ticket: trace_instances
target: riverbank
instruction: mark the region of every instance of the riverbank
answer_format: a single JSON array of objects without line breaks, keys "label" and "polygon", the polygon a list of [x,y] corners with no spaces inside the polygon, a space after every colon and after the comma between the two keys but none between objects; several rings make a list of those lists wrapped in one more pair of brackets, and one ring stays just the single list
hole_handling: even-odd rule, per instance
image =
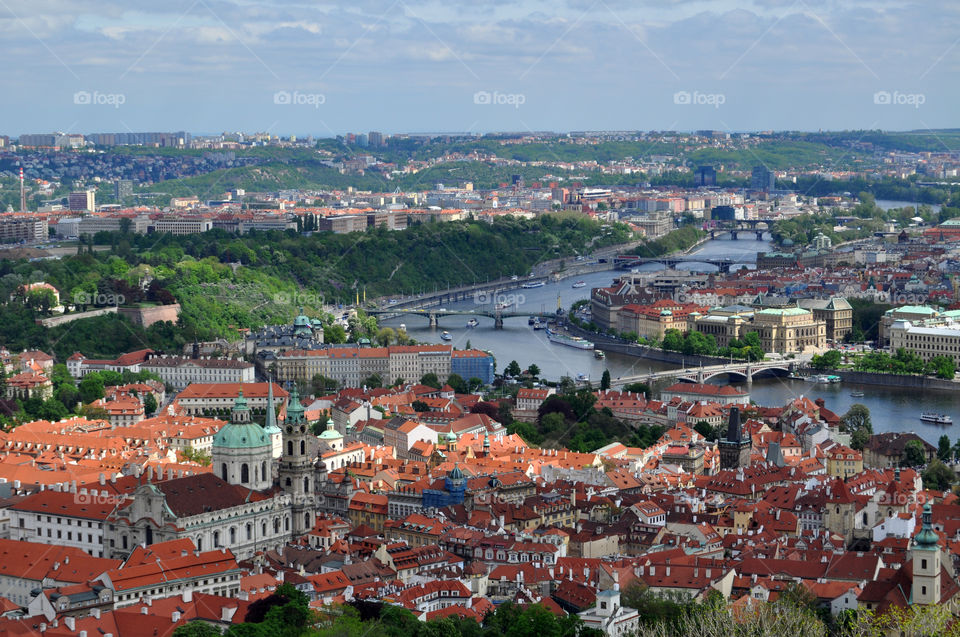
[{"label": "riverbank", "polygon": [[955,380],[948,380],[927,376],[846,370],[834,370],[826,372],[812,369],[805,369],[802,373],[811,374],[827,373],[841,377],[844,383],[871,385],[909,389],[951,391],[960,390],[960,384]]}]

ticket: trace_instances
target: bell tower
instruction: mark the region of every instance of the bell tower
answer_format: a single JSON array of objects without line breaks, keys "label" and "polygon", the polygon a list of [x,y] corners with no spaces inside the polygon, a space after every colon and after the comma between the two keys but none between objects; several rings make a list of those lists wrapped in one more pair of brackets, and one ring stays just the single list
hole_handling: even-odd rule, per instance
[{"label": "bell tower", "polygon": [[293,532],[301,535],[313,527],[315,511],[313,500],[314,485],[312,463],[307,451],[308,427],[295,383],[291,389],[284,423],[282,427],[283,451],[279,465],[280,486],[292,499]]},{"label": "bell tower", "polygon": [[911,550],[912,564],[912,600],[914,604],[930,605],[939,603],[941,598],[941,560],[938,534],[932,529],[932,511],[930,503],[926,503],[923,508],[922,519],[922,530],[915,536],[913,546]]}]

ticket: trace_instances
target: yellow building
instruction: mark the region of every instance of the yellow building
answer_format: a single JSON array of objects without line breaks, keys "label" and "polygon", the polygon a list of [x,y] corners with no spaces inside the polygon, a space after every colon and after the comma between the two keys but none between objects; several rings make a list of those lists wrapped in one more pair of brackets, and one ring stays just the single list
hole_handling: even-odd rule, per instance
[{"label": "yellow building", "polygon": [[762,347],[765,352],[786,354],[820,350],[826,347],[826,323],[815,319],[812,311],[796,307],[779,309],[765,309],[754,313],[753,322],[746,331],[756,331],[760,337]]},{"label": "yellow building", "polygon": [[859,474],[863,471],[863,457],[861,453],[846,446],[842,445],[838,445],[829,451],[827,462],[827,471],[830,476],[844,480],[849,477]]}]

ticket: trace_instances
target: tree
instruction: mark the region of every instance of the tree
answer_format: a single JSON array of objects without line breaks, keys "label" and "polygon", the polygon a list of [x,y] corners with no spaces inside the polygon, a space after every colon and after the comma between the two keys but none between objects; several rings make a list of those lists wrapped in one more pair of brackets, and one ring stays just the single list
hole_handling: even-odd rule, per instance
[{"label": "tree", "polygon": [[611,384],[611,376],[609,370],[605,369],[603,373],[601,378],[600,389],[601,391],[605,391],[609,389]]},{"label": "tree", "polygon": [[947,462],[951,459],[952,449],[950,441],[948,436],[944,434],[938,439],[938,457],[942,462]]},{"label": "tree", "polygon": [[869,434],[873,434],[869,408],[864,405],[859,403],[854,403],[840,420],[848,433],[852,433],[858,430],[862,429],[866,430]]},{"label": "tree", "polygon": [[499,414],[500,406],[496,403],[488,401],[479,401],[470,407],[470,413],[484,414],[497,421]]},{"label": "tree", "polygon": [[857,429],[851,436],[851,440],[850,447],[855,450],[862,451],[869,441],[871,434],[865,429]]},{"label": "tree", "polygon": [[818,370],[835,369],[839,366],[841,359],[841,354],[839,350],[830,350],[821,355],[814,355],[811,360],[811,366]]},{"label": "tree", "polygon": [[576,382],[569,375],[565,375],[560,378],[557,389],[557,393],[564,395],[574,393],[576,390]]},{"label": "tree", "polygon": [[956,473],[939,459],[934,459],[925,470],[921,474],[924,488],[942,491],[949,489],[955,483],[957,479]]},{"label": "tree", "polygon": [[705,421],[701,420],[694,425],[694,430],[703,436],[708,441],[716,441],[719,437],[719,433],[718,428]]},{"label": "tree", "polygon": [[446,384],[450,386],[456,393],[463,394],[469,393],[468,392],[467,384],[461,376],[457,374],[449,374]]},{"label": "tree", "polygon": [[83,378],[79,385],[79,396],[82,403],[87,404],[104,397],[104,382],[98,374],[94,373],[90,373]]},{"label": "tree", "polygon": [[420,384],[428,386],[439,390],[442,386],[436,374],[432,372],[423,375],[420,379]]},{"label": "tree", "polygon": [[907,467],[918,467],[926,464],[926,457],[923,443],[919,440],[910,440],[904,447],[904,457],[900,465]]},{"label": "tree", "polygon": [[519,376],[522,372],[520,367],[516,360],[511,360],[507,366],[504,371],[505,375],[513,377]]},{"label": "tree", "polygon": [[382,386],[383,381],[382,377],[378,374],[372,374],[363,380],[362,385],[371,388],[378,388]]},{"label": "tree", "polygon": [[220,637],[223,633],[211,625],[201,620],[193,620],[176,628],[173,633],[173,637]]},{"label": "tree", "polygon": [[158,407],[158,404],[153,392],[150,392],[145,395],[144,400],[144,410],[147,416],[153,415],[156,411]]},{"label": "tree", "polygon": [[335,344],[342,344],[347,342],[347,334],[345,328],[337,322],[324,327],[324,333],[323,338],[326,343]]},{"label": "tree", "polygon": [[336,380],[317,373],[311,378],[311,384],[314,395],[322,395],[330,391],[334,391],[338,388],[339,384]]},{"label": "tree", "polygon": [[478,377],[472,377],[467,381],[468,387],[468,391],[473,392],[481,388],[484,384],[482,379]]},{"label": "tree", "polygon": [[927,366],[927,373],[935,375],[939,378],[952,380],[956,373],[956,365],[953,357],[941,356],[935,356],[928,361]]},{"label": "tree", "polygon": [[426,412],[430,411],[430,406],[426,402],[419,400],[415,400],[411,406],[415,412],[419,413]]},{"label": "tree", "polygon": [[528,367],[528,373],[535,378],[539,376],[541,372],[540,368],[535,364],[530,364]]},{"label": "tree", "polygon": [[645,383],[637,382],[624,386],[623,391],[629,392],[634,394],[649,395],[650,393],[650,387]]}]

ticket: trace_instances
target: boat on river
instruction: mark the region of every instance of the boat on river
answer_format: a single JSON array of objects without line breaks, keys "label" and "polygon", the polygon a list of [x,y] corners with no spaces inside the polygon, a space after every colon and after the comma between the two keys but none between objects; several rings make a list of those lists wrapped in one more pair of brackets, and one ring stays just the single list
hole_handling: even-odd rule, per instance
[{"label": "boat on river", "polygon": [[941,425],[952,425],[953,423],[952,418],[948,415],[929,412],[923,412],[920,417],[921,421]]},{"label": "boat on river", "polygon": [[594,349],[594,343],[588,341],[580,337],[572,336],[547,329],[547,336],[549,341],[555,343],[583,350],[590,350]]}]

